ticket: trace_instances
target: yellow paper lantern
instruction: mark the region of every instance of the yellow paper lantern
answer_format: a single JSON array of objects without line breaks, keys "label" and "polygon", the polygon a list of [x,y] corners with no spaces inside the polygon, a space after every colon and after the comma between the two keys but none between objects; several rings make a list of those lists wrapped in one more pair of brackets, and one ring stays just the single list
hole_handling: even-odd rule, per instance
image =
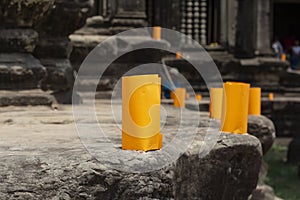
[{"label": "yellow paper lantern", "polygon": [[222,106],[223,92],[223,88],[211,88],[210,91],[210,118],[215,119],[221,120]]},{"label": "yellow paper lantern", "polygon": [[175,96],[173,96],[174,100],[174,106],[178,108],[184,108],[185,106],[186,90],[185,88],[176,88],[173,95]]},{"label": "yellow paper lantern", "polygon": [[248,116],[249,98],[249,94],[250,84],[243,83],[237,82],[225,82],[224,87],[222,108],[221,121],[221,131],[226,132],[240,134],[245,134],[247,131]]},{"label": "yellow paper lantern", "polygon": [[196,94],[196,99],[197,101],[201,101],[202,99],[202,95],[200,94]]},{"label": "yellow paper lantern", "polygon": [[269,93],[268,97],[270,101],[273,101],[274,99],[274,93]]},{"label": "yellow paper lantern", "polygon": [[249,111],[248,111],[250,115],[261,115],[261,88],[250,88],[249,99]]},{"label": "yellow paper lantern", "polygon": [[161,38],[161,27],[160,26],[157,26],[153,27],[153,39],[158,40],[162,39]]},{"label": "yellow paper lantern", "polygon": [[181,54],[182,53],[178,52],[176,54],[176,59],[181,59]]},{"label": "yellow paper lantern", "polygon": [[156,73],[155,75],[150,75],[128,76],[122,78],[122,149],[131,150],[144,150],[142,151],[156,150],[162,148],[162,135],[160,132],[160,104],[161,84],[161,80]]}]

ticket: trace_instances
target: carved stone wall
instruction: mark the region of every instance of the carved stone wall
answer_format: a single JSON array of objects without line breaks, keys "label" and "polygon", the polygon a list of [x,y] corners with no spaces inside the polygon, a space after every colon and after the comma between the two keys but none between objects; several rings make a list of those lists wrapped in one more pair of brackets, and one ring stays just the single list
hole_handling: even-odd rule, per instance
[{"label": "carved stone wall", "polygon": [[19,89],[29,89],[38,88],[41,81],[48,75],[43,65],[37,59],[32,56],[32,53],[37,44],[38,38],[38,33],[32,28],[37,24],[45,17],[47,12],[53,4],[54,0],[28,1],[2,0],[0,3],[0,89],[10,89],[14,90]]}]

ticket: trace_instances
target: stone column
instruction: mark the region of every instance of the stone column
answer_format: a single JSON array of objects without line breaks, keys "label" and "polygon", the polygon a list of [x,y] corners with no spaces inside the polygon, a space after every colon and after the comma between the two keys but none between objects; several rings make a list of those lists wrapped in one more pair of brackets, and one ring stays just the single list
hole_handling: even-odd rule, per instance
[{"label": "stone column", "polygon": [[41,62],[47,69],[48,74],[47,78],[43,82],[41,87],[45,90],[55,90],[54,96],[57,97],[58,103],[71,103],[72,86],[74,81],[73,70],[69,60],[69,57],[72,50],[72,46],[69,37],[69,35],[79,28],[83,26],[92,9],[93,4],[93,0],[78,0],[74,1],[66,0],[55,0],[54,4],[47,18],[40,23],[36,28],[40,36],[38,44],[34,52],[34,55],[39,58]]},{"label": "stone column", "polygon": [[31,89],[38,88],[42,79],[46,77],[46,71],[43,65],[35,58],[30,54],[33,52],[38,40],[38,33],[32,28],[46,15],[47,11],[53,4],[54,0],[26,1],[20,1],[2,0],[0,3],[0,74],[0,89],[11,90],[11,89],[16,90]]},{"label": "stone column", "polygon": [[238,8],[237,10],[238,5],[238,1],[236,0],[223,0],[225,1],[221,1],[221,44],[226,47],[230,52],[234,50],[235,46],[236,31],[237,25],[237,14]]},{"label": "stone column", "polygon": [[271,48],[270,29],[271,26],[270,21],[270,0],[239,0],[238,3],[237,26],[235,46],[235,56],[242,58],[251,58],[257,56],[269,54],[271,53],[270,46]]},{"label": "stone column", "polygon": [[270,4],[270,0],[257,0],[257,11],[256,26],[257,24],[256,33],[255,54],[258,55],[270,55],[272,54],[271,47],[271,17]]},{"label": "stone column", "polygon": [[253,20],[256,18],[255,6],[256,0],[242,0],[244,1],[239,0],[238,3],[237,22],[236,38],[235,45],[235,56],[238,57],[243,57],[243,58],[247,57],[249,58],[254,57],[255,47],[255,39],[256,41],[255,33],[256,29],[255,25],[257,20]]}]

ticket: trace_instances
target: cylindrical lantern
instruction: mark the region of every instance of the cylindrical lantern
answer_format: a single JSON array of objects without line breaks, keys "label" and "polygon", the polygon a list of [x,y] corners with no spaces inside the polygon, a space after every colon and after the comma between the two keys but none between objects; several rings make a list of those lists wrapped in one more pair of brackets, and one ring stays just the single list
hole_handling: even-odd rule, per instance
[{"label": "cylindrical lantern", "polygon": [[274,99],[274,93],[269,93],[268,97],[270,101],[273,101]]},{"label": "cylindrical lantern", "polygon": [[224,132],[228,132],[232,133],[243,134],[247,132],[248,115],[249,99],[249,94],[250,84],[235,82],[227,82],[224,84],[223,101],[222,105],[221,124],[221,130]]},{"label": "cylindrical lantern", "polygon": [[178,52],[176,54],[176,59],[181,59],[181,54],[182,53]]},{"label": "cylindrical lantern", "polygon": [[158,40],[162,39],[161,38],[161,27],[160,26],[157,26],[153,27],[153,39]]},{"label": "cylindrical lantern", "polygon": [[286,61],[286,54],[281,54],[281,59],[282,61]]},{"label": "cylindrical lantern", "polygon": [[223,92],[223,88],[211,88],[210,91],[210,118],[221,120],[222,106]]},{"label": "cylindrical lantern", "polygon": [[145,151],[161,149],[162,145],[162,135],[160,132],[160,109],[161,79],[156,75],[140,75],[138,76],[127,76],[122,78],[122,149],[131,150],[141,150]]},{"label": "cylindrical lantern", "polygon": [[249,109],[248,113],[251,115],[261,115],[261,88],[250,88],[249,99]]},{"label": "cylindrical lantern", "polygon": [[185,88],[176,88],[174,92],[173,90],[174,96],[174,106],[180,108],[184,108],[185,106],[186,90]]},{"label": "cylindrical lantern", "polygon": [[196,99],[197,101],[201,101],[202,99],[202,95],[200,94],[196,94]]},{"label": "cylindrical lantern", "polygon": [[186,99],[189,99],[190,98],[190,94],[188,93],[186,93]]}]

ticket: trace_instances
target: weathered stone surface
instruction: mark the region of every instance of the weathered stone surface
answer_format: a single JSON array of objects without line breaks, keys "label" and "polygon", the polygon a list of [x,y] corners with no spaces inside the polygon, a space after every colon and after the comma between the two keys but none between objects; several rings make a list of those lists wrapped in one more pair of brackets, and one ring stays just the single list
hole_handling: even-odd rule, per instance
[{"label": "weathered stone surface", "polygon": [[5,106],[35,106],[40,105],[49,106],[56,102],[55,101],[53,97],[53,96],[39,90],[33,90],[13,91],[6,91],[2,90],[1,92],[0,90],[0,107]]},{"label": "weathered stone surface", "polygon": [[276,197],[274,192],[273,188],[267,185],[258,185],[256,189],[253,192],[249,199],[250,200],[275,200]]},{"label": "weathered stone surface", "polygon": [[262,105],[262,113],[265,114],[274,122],[276,130],[276,134],[279,136],[290,136],[299,137],[300,127],[299,121],[300,119],[300,98],[296,96],[297,97],[280,97],[275,95],[275,99],[272,101],[265,100]]},{"label": "weathered stone surface", "polygon": [[[142,174],[134,174],[111,169],[102,161],[97,161],[90,156],[82,145],[76,133],[70,106],[62,106],[56,110],[51,110],[45,107],[23,108],[10,107],[9,112],[5,112],[5,108],[0,108],[2,112],[0,119],[1,128],[0,163],[0,198],[39,199],[209,199],[238,199],[245,200],[256,186],[261,158],[261,150],[260,143],[255,137],[248,135],[222,134],[217,143],[209,154],[202,158],[198,157],[199,149],[203,142],[203,135],[206,131],[206,127],[199,128],[197,136],[187,152],[174,163],[161,170]],[[98,101],[96,105],[98,119],[108,126],[115,121],[106,115],[110,107],[108,101]],[[116,137],[115,142],[119,142],[120,132],[113,129],[107,133],[112,138]],[[147,158],[149,152],[140,156]],[[119,159],[116,157],[110,157],[111,161]],[[173,109],[172,105],[166,109]],[[83,118],[85,113],[81,113]],[[22,129],[22,135],[19,134]],[[136,154],[139,152],[131,152]]]},{"label": "weathered stone surface", "polygon": [[24,1],[16,0],[2,0],[0,3],[0,16],[1,26],[6,28],[25,27],[32,27],[38,23],[45,15],[45,14],[53,4],[55,0],[22,0]]},{"label": "weathered stone surface", "polygon": [[[278,86],[281,81],[281,77],[285,76],[288,66],[288,62],[283,62],[277,59],[273,58],[263,57],[259,57],[251,59],[238,59],[233,57],[233,55],[226,52],[209,52],[214,62],[218,68],[222,77],[223,81],[238,81],[245,82],[249,83],[254,86],[261,87],[266,91],[285,91],[286,87],[282,86],[280,87]],[[165,61],[168,66],[172,67],[176,67],[191,83],[194,89],[197,90],[206,91],[207,89],[202,77],[200,75],[191,64],[183,59],[179,60],[173,56],[166,59]],[[196,62],[204,63],[202,64],[204,65],[211,61],[204,58],[197,58],[200,56],[193,56],[200,60]]]},{"label": "weathered stone surface", "polygon": [[72,46],[68,37],[73,32],[84,25],[86,19],[91,13],[93,5],[93,0],[78,0],[74,1],[66,0],[56,0],[49,14],[36,28],[40,36],[39,41],[34,53],[46,67],[48,72],[48,75],[46,79],[43,83],[43,89],[47,89],[60,90],[59,93],[65,91],[64,98],[69,99],[69,103],[71,103],[71,95],[70,90],[72,90],[74,79],[73,69],[68,59],[72,50]]},{"label": "weathered stone surface", "polygon": [[[258,178],[258,176],[254,182],[253,177],[256,177],[260,167],[260,162],[258,163],[250,158],[261,155],[257,151],[260,145],[252,145],[252,140],[252,136],[238,137],[238,135],[224,134],[211,152],[204,158],[199,160],[199,156],[194,152],[198,150],[192,148],[180,158],[176,164],[175,174],[176,180],[175,189],[175,199],[246,199],[256,186]],[[245,145],[246,144],[242,141],[246,139],[251,141],[251,142]],[[245,178],[251,182],[245,182],[241,180]],[[246,170],[250,166],[255,166],[250,170]],[[230,148],[225,148],[230,146]]]},{"label": "weathered stone surface", "polygon": [[[159,48],[168,49],[170,44],[166,41],[162,40],[154,40],[148,35],[143,35],[141,36],[138,35],[134,36],[116,36],[105,43],[105,48],[97,48],[95,56],[88,61],[97,63],[96,67],[101,66],[102,62],[108,61],[112,56],[124,53],[126,53],[117,59],[113,60],[114,61],[106,71],[105,74],[108,77],[113,77],[118,78],[130,69],[141,64],[150,63],[157,63],[161,62],[161,60],[167,53],[163,51],[156,49],[151,49],[151,47],[155,48]],[[100,43],[109,38],[108,36],[104,36],[78,35],[75,34],[70,36],[73,46],[73,50],[70,59],[74,69],[78,70],[83,61],[90,52],[92,50]],[[133,49],[135,48],[139,49],[140,48],[144,50],[138,50],[127,52],[129,49]],[[91,68],[90,73],[93,73],[94,68]],[[148,47],[148,49],[144,49],[144,48]],[[95,59],[97,60],[90,60]]]},{"label": "weathered stone surface", "polygon": [[289,163],[300,163],[300,139],[298,138],[294,138],[291,142],[288,147],[288,151],[287,160]]},{"label": "weathered stone surface", "polygon": [[0,89],[15,89],[13,90],[22,89],[30,89],[37,88],[42,80],[46,75],[46,69],[42,66],[40,62],[31,55],[30,54],[14,53],[6,54],[2,53],[0,56]]},{"label": "weathered stone surface", "polygon": [[72,46],[68,38],[66,37],[43,37],[45,38],[40,38],[39,42],[37,46],[34,51],[34,55],[39,58],[69,58],[70,55],[72,50]]},{"label": "weathered stone surface", "polygon": [[260,141],[262,145],[263,152],[264,154],[271,148],[273,143],[275,139],[275,128],[273,123],[271,120],[264,116],[259,116],[249,115],[248,120],[248,133],[258,138]]},{"label": "weathered stone surface", "polygon": [[38,40],[38,36],[37,32],[32,29],[0,29],[0,52],[33,52],[34,49]]},{"label": "weathered stone surface", "polygon": [[46,67],[48,76],[43,80],[42,84],[42,88],[45,90],[65,90],[69,89],[73,87],[74,79],[73,73],[73,69],[68,59],[40,59],[41,63]]},{"label": "weathered stone surface", "polygon": [[83,26],[85,23],[86,18],[90,15],[92,8],[93,4],[93,0],[78,0],[74,1],[66,0],[55,0],[54,6],[52,8],[49,12],[50,12],[47,18],[40,23],[36,28],[41,36],[44,37],[44,35],[59,36],[63,36],[67,37],[77,29]]},{"label": "weathered stone surface", "polygon": [[82,102],[82,99],[80,95],[76,93],[73,93],[73,89],[71,88],[63,90],[55,91],[54,92],[50,94],[53,95],[56,100],[57,103],[62,104],[70,104],[74,105],[83,103]]},{"label": "weathered stone surface", "polygon": [[[266,117],[262,115],[249,115],[248,118],[248,128],[247,132],[252,135],[258,138],[260,141],[262,145],[263,154],[264,154],[271,148],[276,136],[275,132],[276,133],[274,125],[272,121]],[[186,102],[186,106],[188,109],[195,110],[200,109],[200,111],[209,111],[209,101],[202,100],[199,104],[190,103]]]}]

